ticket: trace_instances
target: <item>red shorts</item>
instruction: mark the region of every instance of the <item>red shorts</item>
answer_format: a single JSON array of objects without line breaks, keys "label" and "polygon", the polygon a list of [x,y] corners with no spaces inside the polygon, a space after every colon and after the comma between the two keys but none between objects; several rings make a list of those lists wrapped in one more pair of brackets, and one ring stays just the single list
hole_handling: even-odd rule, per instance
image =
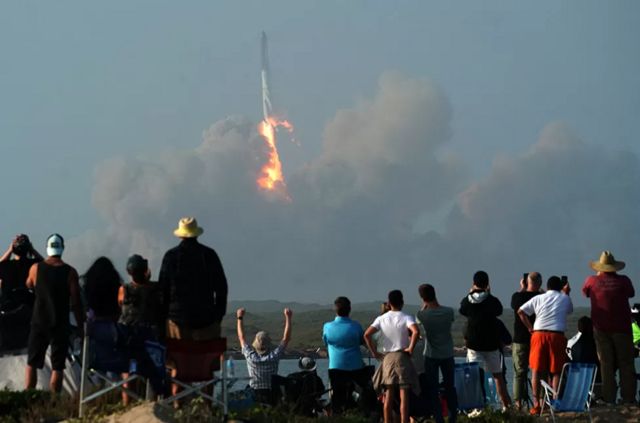
[{"label": "red shorts", "polygon": [[559,374],[567,360],[566,350],[567,340],[563,333],[556,332],[534,331],[530,343],[529,365],[532,370],[541,371],[547,371],[554,374]]}]

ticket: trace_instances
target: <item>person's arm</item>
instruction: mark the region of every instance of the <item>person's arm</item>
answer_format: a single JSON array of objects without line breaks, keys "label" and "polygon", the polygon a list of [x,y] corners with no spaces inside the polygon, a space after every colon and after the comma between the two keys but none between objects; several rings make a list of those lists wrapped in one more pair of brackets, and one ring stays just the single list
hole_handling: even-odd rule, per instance
[{"label": "person's arm", "polygon": [[635,291],[630,279],[627,276],[626,280],[628,289],[628,298],[631,298],[635,296]]},{"label": "person's arm", "polygon": [[585,282],[582,288],[582,292],[584,296],[588,298],[590,297],[590,293],[591,283],[592,277],[589,277]]},{"label": "person's arm", "polygon": [[9,260],[12,254],[14,241],[15,241],[15,237],[11,242],[8,248],[3,254],[0,258],[0,262],[3,262]]},{"label": "person's arm", "polygon": [[26,287],[29,289],[34,289],[36,284],[37,268],[38,264],[36,263],[31,266],[29,270],[28,276],[26,282]]},{"label": "person's arm", "polygon": [[35,260],[35,261],[39,262],[44,260],[44,258],[32,245],[30,251],[33,256],[33,257]]},{"label": "person's arm", "polygon": [[373,340],[373,335],[379,330],[375,327],[369,326],[364,333],[364,337],[365,343],[370,352],[372,356],[381,361],[384,357],[384,355],[378,352],[374,341]]},{"label": "person's arm", "polygon": [[[162,305],[159,318],[162,323],[167,321],[170,303],[170,292],[171,278],[173,277],[172,260],[170,255],[168,252],[163,258],[159,275],[158,276],[158,281],[162,296]],[[165,324],[161,324],[161,332],[165,330]]]},{"label": "person's arm", "polygon": [[213,281],[214,301],[216,312],[215,320],[221,321],[226,312],[228,291],[228,285],[225,273],[218,255],[214,251],[212,258],[212,264],[214,267]]},{"label": "person's arm", "polygon": [[408,326],[409,330],[411,333],[410,343],[409,347],[404,350],[406,352],[411,355],[412,354],[419,337],[419,330],[417,324],[414,322]]},{"label": "person's arm", "polygon": [[71,300],[71,307],[74,313],[77,325],[79,329],[81,334],[83,333],[84,321],[84,315],[82,311],[82,304],[80,296],[79,275],[73,268],[69,274],[68,281]]},{"label": "person's arm", "polygon": [[245,310],[244,308],[240,308],[236,311],[237,327],[237,334],[241,349],[242,347],[243,349],[246,345],[245,336],[244,338],[243,319],[245,314]]},{"label": "person's arm", "polygon": [[533,326],[528,315],[520,308],[517,312],[518,316],[526,328],[527,328],[529,332],[533,332]]},{"label": "person's arm", "polygon": [[124,286],[120,286],[118,292],[118,303],[121,308],[123,305],[125,294],[125,290]]},{"label": "person's arm", "polygon": [[459,313],[464,316],[467,316],[468,301],[466,297],[464,297],[460,304]]},{"label": "person's arm", "polygon": [[495,315],[496,317],[500,316],[503,312],[503,307],[500,301],[497,297],[494,296],[493,298],[495,299],[495,311],[494,309]]},{"label": "person's arm", "polygon": [[284,328],[282,342],[281,340],[282,345],[286,348],[289,342],[291,337],[292,325],[292,310],[288,308],[285,308],[283,312],[285,317],[285,324]]}]

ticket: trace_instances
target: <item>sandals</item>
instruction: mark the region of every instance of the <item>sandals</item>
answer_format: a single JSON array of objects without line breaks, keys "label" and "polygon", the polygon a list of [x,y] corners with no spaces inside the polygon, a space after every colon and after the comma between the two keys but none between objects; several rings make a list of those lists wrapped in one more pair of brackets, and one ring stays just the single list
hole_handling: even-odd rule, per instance
[{"label": "sandals", "polygon": [[529,414],[532,416],[536,416],[541,414],[541,407],[539,406],[534,406],[529,410]]}]

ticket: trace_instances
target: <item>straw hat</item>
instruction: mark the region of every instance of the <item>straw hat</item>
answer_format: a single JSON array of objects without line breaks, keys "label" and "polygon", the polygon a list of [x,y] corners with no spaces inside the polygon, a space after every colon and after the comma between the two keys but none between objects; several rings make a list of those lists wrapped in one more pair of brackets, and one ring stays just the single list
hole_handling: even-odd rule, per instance
[{"label": "straw hat", "polygon": [[192,217],[185,217],[180,219],[179,223],[178,228],[173,231],[174,235],[180,238],[194,238],[199,236],[205,231],[200,227],[199,227],[196,219]]},{"label": "straw hat", "polygon": [[622,269],[625,267],[625,263],[621,261],[616,261],[613,255],[610,251],[603,251],[600,257],[599,261],[590,261],[590,267],[594,270],[600,272],[614,272]]}]

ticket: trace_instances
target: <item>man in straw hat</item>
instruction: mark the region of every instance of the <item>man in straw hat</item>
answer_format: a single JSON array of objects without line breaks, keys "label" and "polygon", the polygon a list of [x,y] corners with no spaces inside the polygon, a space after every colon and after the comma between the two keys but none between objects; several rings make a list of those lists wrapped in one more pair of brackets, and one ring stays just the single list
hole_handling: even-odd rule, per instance
[{"label": "man in straw hat", "polygon": [[245,309],[241,308],[236,311],[237,323],[237,334],[242,351],[245,358],[250,379],[249,385],[253,390],[256,396],[257,402],[275,405],[277,398],[276,393],[272,391],[272,376],[277,375],[278,373],[279,362],[290,340],[291,335],[292,315],[292,311],[286,307],[283,311],[285,318],[285,325],[282,339],[277,346],[273,348],[270,336],[264,331],[257,332],[251,346],[246,342],[244,334],[243,320],[245,315]]},{"label": "man in straw hat", "polygon": [[197,238],[204,232],[194,217],[181,218],[178,227],[173,234],[182,240],[179,245],[167,251],[163,259],[159,277],[159,282],[164,292],[164,302],[167,321],[167,337],[173,339],[207,340],[219,338],[221,321],[226,312],[228,287],[224,271],[220,259],[214,250],[199,243]]},{"label": "man in straw hat", "polygon": [[616,364],[620,372],[620,384],[622,401],[626,403],[635,402],[636,381],[634,363],[634,355],[632,337],[632,320],[628,299],[636,295],[631,281],[628,277],[615,273],[625,267],[625,262],[615,260],[611,252],[603,251],[599,260],[590,262],[590,267],[598,273],[585,279],[582,291],[591,301],[591,316],[594,328],[594,335],[600,366],[602,378],[602,393],[604,401],[611,403],[615,403],[617,390],[615,375]]}]

